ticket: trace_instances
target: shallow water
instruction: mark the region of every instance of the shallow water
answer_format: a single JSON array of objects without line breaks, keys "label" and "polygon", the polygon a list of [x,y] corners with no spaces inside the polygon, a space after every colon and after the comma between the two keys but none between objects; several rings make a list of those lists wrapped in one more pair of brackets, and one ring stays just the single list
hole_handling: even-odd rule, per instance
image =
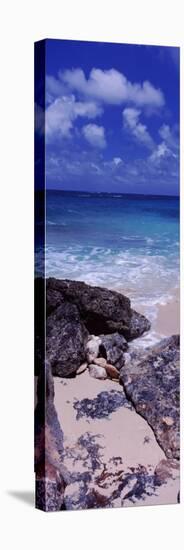
[{"label": "shallow water", "polygon": [[[149,317],[153,317],[155,303],[166,303],[174,287],[178,286],[179,274],[179,199],[175,197],[160,197],[156,196],[74,193],[47,191],[46,204],[46,276],[82,280],[89,284],[104,286],[122,291],[132,297],[136,304],[147,304]],[[39,249],[37,255],[37,270],[39,274]]]}]

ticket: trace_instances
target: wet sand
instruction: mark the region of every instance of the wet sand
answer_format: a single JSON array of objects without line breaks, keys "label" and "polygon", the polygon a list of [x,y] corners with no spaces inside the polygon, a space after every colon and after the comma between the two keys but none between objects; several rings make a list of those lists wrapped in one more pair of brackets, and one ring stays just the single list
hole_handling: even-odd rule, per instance
[{"label": "wet sand", "polygon": [[179,289],[173,291],[173,296],[169,302],[165,305],[157,305],[157,317],[155,321],[155,330],[159,333],[168,336],[180,333],[180,302]]}]

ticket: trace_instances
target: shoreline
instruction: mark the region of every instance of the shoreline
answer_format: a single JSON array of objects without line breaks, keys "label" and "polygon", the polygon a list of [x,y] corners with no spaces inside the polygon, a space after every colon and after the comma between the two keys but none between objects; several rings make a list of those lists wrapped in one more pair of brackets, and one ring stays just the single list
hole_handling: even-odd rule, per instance
[{"label": "shoreline", "polygon": [[154,313],[151,319],[149,313],[149,306],[145,304],[140,304],[135,298],[135,294],[132,298],[131,292],[127,294],[131,301],[132,307],[134,307],[138,313],[145,315],[151,322],[151,327],[150,331],[139,338],[133,341],[133,347],[136,347],[136,341],[138,345],[138,348],[141,344],[147,346],[157,342],[163,338],[171,336],[175,334],[180,334],[180,290],[178,286],[177,288],[171,289],[168,300],[164,303],[160,302],[155,303],[154,308]]},{"label": "shoreline", "polygon": [[155,323],[155,327],[158,332],[160,332],[166,336],[170,336],[173,334],[180,333],[180,294],[179,287],[173,291],[172,297],[165,305],[159,304],[157,306],[157,318]]}]

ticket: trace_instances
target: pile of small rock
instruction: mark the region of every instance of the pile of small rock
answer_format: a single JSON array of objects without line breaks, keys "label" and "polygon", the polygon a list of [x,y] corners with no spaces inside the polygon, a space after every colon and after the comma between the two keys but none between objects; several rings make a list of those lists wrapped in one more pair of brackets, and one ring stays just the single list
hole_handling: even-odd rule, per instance
[{"label": "pile of small rock", "polygon": [[127,354],[128,345],[124,337],[117,333],[113,333],[113,334],[97,336],[93,335],[89,336],[86,346],[86,360],[77,370],[76,374],[80,374],[88,368],[90,376],[94,378],[100,379],[105,380],[103,379],[109,378],[115,380],[119,380],[120,370],[125,363]]}]

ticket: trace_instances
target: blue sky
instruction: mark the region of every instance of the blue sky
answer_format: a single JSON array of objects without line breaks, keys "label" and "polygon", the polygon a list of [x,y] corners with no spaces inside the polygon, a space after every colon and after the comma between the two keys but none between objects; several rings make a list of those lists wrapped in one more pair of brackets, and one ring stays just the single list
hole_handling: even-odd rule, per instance
[{"label": "blue sky", "polygon": [[46,49],[46,186],[51,189],[86,190],[93,192],[111,192],[177,195],[179,191],[179,49],[170,47],[125,45],[55,40],[46,40]]}]

